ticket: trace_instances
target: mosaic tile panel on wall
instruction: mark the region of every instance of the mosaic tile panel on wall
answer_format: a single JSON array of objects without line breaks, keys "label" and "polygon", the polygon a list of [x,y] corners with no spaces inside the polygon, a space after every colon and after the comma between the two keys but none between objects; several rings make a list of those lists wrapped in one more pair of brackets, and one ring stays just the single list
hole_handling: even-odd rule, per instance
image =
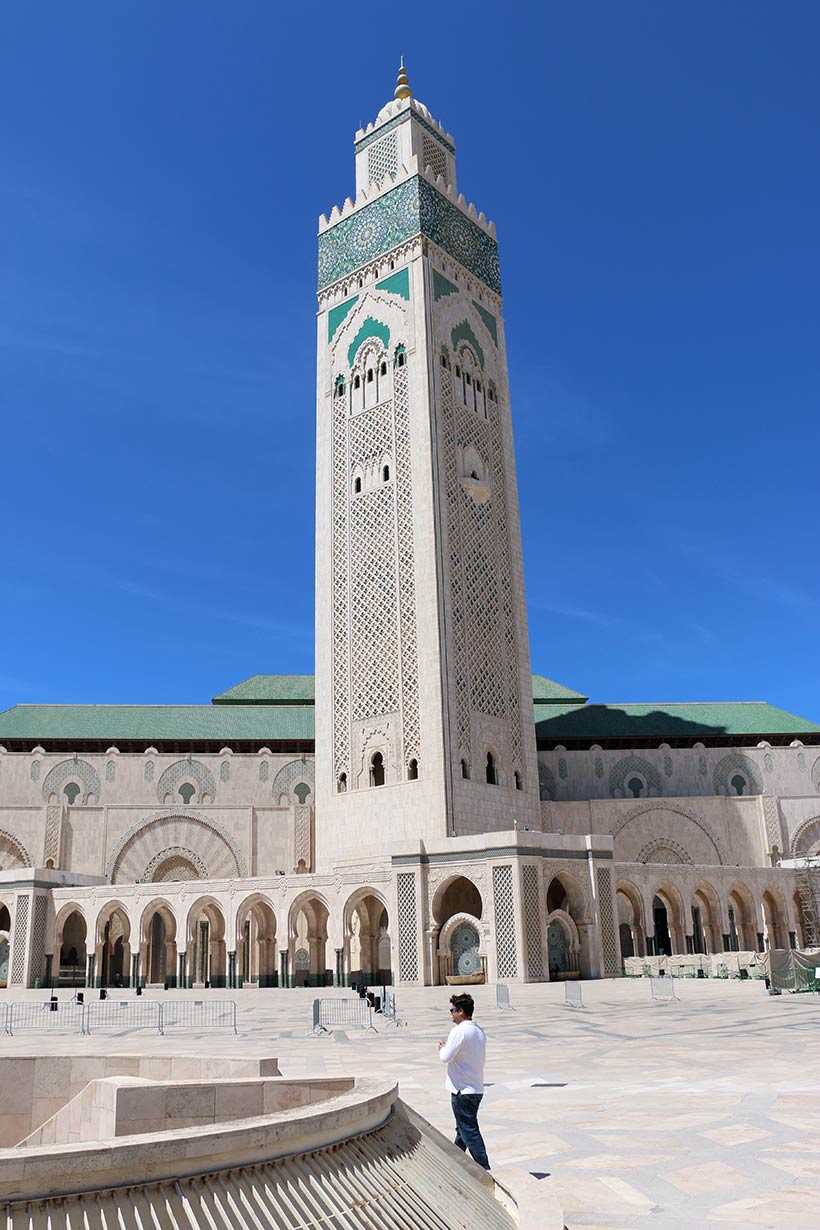
[{"label": "mosaic tile panel on wall", "polygon": [[431,239],[497,294],[501,293],[497,243],[490,236],[423,178],[415,176],[330,227],[319,236],[319,260],[318,287],[320,291],[401,243],[420,233]]}]

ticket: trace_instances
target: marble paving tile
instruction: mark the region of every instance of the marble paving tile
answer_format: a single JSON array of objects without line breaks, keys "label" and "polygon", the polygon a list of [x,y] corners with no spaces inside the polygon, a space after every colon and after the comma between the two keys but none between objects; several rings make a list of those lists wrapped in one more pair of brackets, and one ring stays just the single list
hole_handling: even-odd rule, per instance
[{"label": "marble paving tile", "polygon": [[663,1177],[686,1195],[698,1195],[718,1189],[741,1184],[748,1181],[749,1175],[722,1162],[710,1162],[665,1173]]}]

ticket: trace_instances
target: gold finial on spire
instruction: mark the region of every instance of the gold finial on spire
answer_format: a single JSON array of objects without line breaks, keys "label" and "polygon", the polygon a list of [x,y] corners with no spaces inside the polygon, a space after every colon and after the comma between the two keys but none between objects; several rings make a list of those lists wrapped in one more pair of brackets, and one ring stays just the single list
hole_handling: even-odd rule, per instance
[{"label": "gold finial on spire", "polygon": [[397,79],[397,84],[394,93],[394,99],[398,99],[412,98],[412,92],[409,86],[407,73],[404,64],[403,55],[400,61],[400,67]]}]

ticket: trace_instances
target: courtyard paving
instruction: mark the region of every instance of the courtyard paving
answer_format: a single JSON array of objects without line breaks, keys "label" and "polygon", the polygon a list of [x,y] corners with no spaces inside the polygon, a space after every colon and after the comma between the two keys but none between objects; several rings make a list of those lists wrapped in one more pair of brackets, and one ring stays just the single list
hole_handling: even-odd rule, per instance
[{"label": "courtyard paving", "polygon": [[[561,984],[511,987],[512,1012],[496,1009],[494,987],[474,987],[478,1019],[488,1033],[487,1091],[480,1117],[492,1164],[533,1172],[562,1205],[568,1230],[609,1230],[645,1226],[649,1230],[759,1230],[764,1227],[816,1230],[820,1227],[820,996],[767,997],[760,983],[676,981],[679,1003],[653,1004],[646,980],[583,983],[584,1009],[567,1009]],[[181,1052],[278,1055],[283,1075],[356,1073],[390,1076],[399,1082],[402,1097],[449,1136],[452,1124],[435,1043],[449,1030],[448,988],[398,990],[402,1028],[389,1027],[377,1017],[377,1034],[341,1030],[319,1039],[309,1035],[313,990],[204,993],[238,1000],[239,1034],[178,1032],[162,1038],[142,1031],[102,1033],[92,1036],[26,1034],[0,1038],[0,1053]]]}]

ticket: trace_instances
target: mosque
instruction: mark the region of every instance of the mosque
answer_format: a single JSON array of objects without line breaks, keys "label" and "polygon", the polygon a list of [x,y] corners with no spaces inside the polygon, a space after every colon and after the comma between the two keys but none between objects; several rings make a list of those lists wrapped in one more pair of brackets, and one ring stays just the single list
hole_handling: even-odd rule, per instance
[{"label": "mosque", "polygon": [[255,675],[200,705],[18,705],[0,715],[0,985],[343,986],[356,979],[407,984],[595,978],[620,974],[626,957],[815,946],[820,902],[812,859],[820,850],[820,726],[765,703],[602,704],[531,670],[496,229],[458,190],[454,138],[413,95],[402,67],[394,96],[355,138],[355,195],[319,219],[316,552],[316,675]]}]

